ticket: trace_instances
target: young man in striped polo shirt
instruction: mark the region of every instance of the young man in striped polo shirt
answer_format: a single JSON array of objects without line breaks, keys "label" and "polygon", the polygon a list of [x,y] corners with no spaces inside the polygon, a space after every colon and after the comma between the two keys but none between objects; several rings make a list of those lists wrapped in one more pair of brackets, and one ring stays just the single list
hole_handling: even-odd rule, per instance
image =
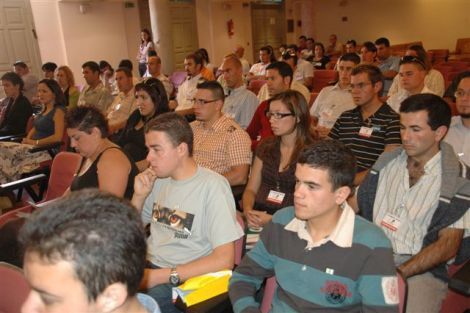
[{"label": "young man in striped polo shirt", "polygon": [[316,143],[306,148],[301,154],[298,161],[295,175],[297,180],[294,196],[294,207],[287,207],[274,214],[272,221],[264,228],[254,249],[248,253],[235,271],[230,282],[229,292],[235,313],[260,312],[253,296],[265,277],[275,276],[278,285],[272,303],[272,312],[398,312],[397,276],[393,261],[390,242],[378,227],[356,215],[346,201],[351,192],[355,173],[355,158],[351,151],[336,139]]},{"label": "young man in striped polo shirt", "polygon": [[376,66],[364,64],[356,67],[352,70],[351,79],[351,91],[356,108],[343,112],[337,120],[329,134],[329,138],[339,140],[351,149],[357,160],[357,172],[354,184],[359,185],[380,154],[385,151],[391,151],[401,144],[400,135],[399,115],[387,104],[381,101],[380,97],[383,87],[383,75]]}]

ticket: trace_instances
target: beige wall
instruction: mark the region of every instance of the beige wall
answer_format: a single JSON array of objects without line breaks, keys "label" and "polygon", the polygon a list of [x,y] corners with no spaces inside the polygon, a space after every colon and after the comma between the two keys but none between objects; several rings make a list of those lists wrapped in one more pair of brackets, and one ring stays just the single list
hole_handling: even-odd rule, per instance
[{"label": "beige wall", "polygon": [[[369,40],[373,41],[379,37],[384,36],[389,38],[392,44],[404,43],[414,41],[422,41],[426,49],[447,48],[454,51],[457,38],[470,37],[470,14],[470,0],[356,0],[344,0],[340,1],[324,0],[312,0],[315,12],[312,17],[314,24],[314,39],[326,43],[329,34],[334,33],[338,34],[339,39],[342,43],[351,38],[355,39],[360,43]],[[340,21],[343,16],[347,16],[348,22]]]},{"label": "beige wall", "polygon": [[[199,46],[207,49],[211,59],[211,63],[215,65],[220,65],[224,55],[233,52],[234,47],[238,44],[242,45],[245,49],[245,58],[251,63],[253,63],[252,49],[251,12],[250,6],[243,7],[243,3],[249,1],[218,1],[212,2],[209,0],[196,0],[196,10],[199,42]],[[230,38],[227,31],[227,21],[231,19],[234,21],[234,35]]]},{"label": "beige wall", "polygon": [[69,65],[74,73],[78,84],[83,84],[84,82],[81,76],[81,64],[89,60],[99,61],[105,59],[115,68],[121,59],[129,58],[133,61],[136,74],[137,64],[135,60],[139,43],[140,29],[140,23],[137,3],[134,8],[124,8],[124,3],[101,2],[91,3],[88,11],[84,14],[80,13],[79,3],[58,2],[54,0],[31,0],[32,8],[36,27],[38,34],[38,39],[42,61],[53,61],[60,65],[65,64]]}]

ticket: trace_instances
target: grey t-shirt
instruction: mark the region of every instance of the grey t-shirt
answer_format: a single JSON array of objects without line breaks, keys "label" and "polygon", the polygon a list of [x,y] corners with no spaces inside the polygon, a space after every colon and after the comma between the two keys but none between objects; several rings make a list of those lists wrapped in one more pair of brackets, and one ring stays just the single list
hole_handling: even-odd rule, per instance
[{"label": "grey t-shirt", "polygon": [[235,203],[228,181],[222,176],[208,169],[198,167],[196,174],[188,179],[179,181],[168,178],[156,180],[152,191],[145,201],[142,213],[142,218],[145,224],[151,223],[151,234],[148,240],[148,260],[159,267],[170,267],[187,263],[210,254],[214,248],[236,240],[244,234],[236,219]]}]

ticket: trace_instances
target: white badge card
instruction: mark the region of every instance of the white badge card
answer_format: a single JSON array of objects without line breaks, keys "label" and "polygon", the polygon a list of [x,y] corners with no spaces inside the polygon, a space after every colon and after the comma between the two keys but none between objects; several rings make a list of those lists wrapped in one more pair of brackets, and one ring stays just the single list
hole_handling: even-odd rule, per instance
[{"label": "white badge card", "polygon": [[285,196],[285,193],[273,190],[270,190],[270,191],[267,197],[267,201],[270,202],[278,204],[280,204],[282,203]]},{"label": "white badge card", "polygon": [[360,136],[368,138],[372,136],[373,130],[373,128],[362,126],[359,131],[359,134]]},{"label": "white badge card", "polygon": [[401,222],[399,217],[396,216],[388,212],[381,222],[381,225],[392,231],[396,231],[399,227]]}]

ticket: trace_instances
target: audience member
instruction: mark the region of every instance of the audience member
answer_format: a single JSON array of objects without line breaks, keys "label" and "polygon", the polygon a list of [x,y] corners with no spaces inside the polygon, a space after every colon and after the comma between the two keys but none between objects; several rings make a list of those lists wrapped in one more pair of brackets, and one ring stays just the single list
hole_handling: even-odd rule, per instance
[{"label": "audience member", "polygon": [[28,65],[22,61],[18,61],[13,64],[14,68],[14,72],[19,75],[22,79],[24,83],[23,88],[23,95],[33,104],[37,103],[35,97],[37,93],[37,88],[39,80],[36,75],[30,72]]},{"label": "audience member", "polygon": [[55,79],[55,72],[57,68],[57,64],[56,64],[52,62],[47,62],[43,64],[41,68],[43,72],[44,78],[49,79]]},{"label": "audience member", "polygon": [[57,71],[57,81],[61,88],[64,94],[65,98],[65,105],[67,109],[71,109],[76,107],[78,103],[79,95],[80,97],[80,92],[75,85],[75,81],[74,76],[72,72],[68,66],[60,66]]},{"label": "audience member", "polygon": [[170,101],[170,108],[175,110],[178,114],[182,115],[193,114],[192,100],[196,92],[196,87],[199,81],[202,77],[201,72],[203,61],[200,55],[196,54],[190,54],[186,56],[184,62],[185,70],[187,74],[186,80],[178,87],[178,92],[175,100]]},{"label": "audience member", "polygon": [[360,50],[361,59],[361,63],[364,64],[376,65],[377,48],[374,43],[370,42],[371,41],[367,41],[363,43],[363,45]]},{"label": "audience member", "polygon": [[235,48],[234,53],[239,59],[242,65],[243,73],[244,76],[248,75],[248,74],[250,70],[250,63],[244,57],[243,59],[245,49],[244,48],[243,46],[239,45],[238,44]]},{"label": "audience member", "polygon": [[138,53],[136,58],[139,64],[138,68],[139,70],[140,77],[143,77],[147,69],[148,55],[150,51],[154,51],[154,45],[152,40],[152,36],[149,30],[145,28],[141,30],[141,38]]},{"label": "audience member", "polygon": [[243,232],[236,219],[235,205],[228,181],[222,176],[207,169],[198,166],[192,157],[193,135],[190,126],[184,118],[174,113],[166,113],[155,118],[145,126],[146,145],[150,149],[147,158],[150,164],[149,168],[137,176],[135,183],[135,190],[132,203],[142,215],[144,223],[150,224],[150,236],[148,240],[148,267],[145,271],[143,284],[148,290],[148,294],[155,298],[164,313],[181,312],[172,304],[172,288],[191,277],[232,268],[234,263],[234,241],[242,236]]},{"label": "audience member", "polygon": [[163,84],[158,80],[154,78],[150,78],[136,85],[135,88],[136,105],[139,110],[134,110],[128,119],[125,127],[118,135],[115,141],[137,164],[141,170],[147,167],[147,163],[145,160],[148,150],[145,145],[144,126],[151,120],[158,115],[169,111],[168,102]]},{"label": "audience member", "polygon": [[425,85],[426,67],[424,61],[418,57],[412,56],[404,56],[400,61],[399,73],[401,90],[397,93],[390,96],[387,101],[393,109],[398,113],[399,109],[401,102],[410,96],[421,93],[434,93]]},{"label": "audience member", "polygon": [[78,106],[90,105],[95,107],[101,111],[101,112],[105,113],[109,105],[113,100],[112,96],[109,90],[105,87],[100,79],[100,67],[96,62],[92,61],[87,61],[82,66],[83,79],[84,78],[87,84],[82,90],[80,94],[78,102]]},{"label": "audience member", "polygon": [[305,146],[313,142],[313,138],[310,134],[310,117],[308,113],[308,105],[302,95],[296,91],[289,90],[278,94],[268,100],[268,109],[266,113],[272,128],[274,136],[265,139],[258,145],[252,167],[249,180],[243,195],[243,211],[250,227],[262,227],[271,220],[273,214],[281,208],[293,205],[293,197],[295,182],[294,172],[300,150]]},{"label": "audience member", "polygon": [[201,71],[201,75],[204,79],[209,80],[215,80],[214,71],[214,65],[210,63],[209,58],[208,51],[204,48],[199,48],[195,53],[200,55],[203,61]]},{"label": "audience member", "polygon": [[350,110],[356,107],[352,96],[350,87],[351,81],[351,73],[354,67],[360,63],[360,57],[355,53],[346,53],[339,58],[339,62],[337,69],[339,76],[338,82],[333,86],[328,86],[323,88],[315,100],[310,110],[311,115],[317,119],[318,121],[316,128],[320,137],[325,138],[328,134],[338,118],[344,111]]},{"label": "audience member", "polygon": [[374,41],[377,49],[377,65],[383,74],[384,80],[383,94],[387,95],[390,87],[395,76],[398,74],[400,58],[396,56],[391,55],[390,41],[386,38],[382,37]]},{"label": "audience member", "polygon": [[48,79],[42,79],[38,85],[38,100],[43,109],[36,117],[33,122],[33,126],[24,139],[21,144],[13,142],[0,142],[0,183],[9,182],[19,178],[22,173],[30,171],[37,168],[42,161],[50,160],[51,156],[46,151],[34,152],[28,152],[32,147],[37,146],[45,145],[62,141],[64,134],[64,109],[65,99],[62,91],[56,81]]},{"label": "audience member", "polygon": [[300,50],[301,56],[304,60],[311,62],[313,58],[314,54],[314,44],[315,42],[313,38],[307,38],[307,44],[306,49],[304,49]]},{"label": "audience member", "polygon": [[468,169],[461,163],[451,147],[442,141],[450,124],[451,116],[450,109],[446,102],[438,96],[430,94],[417,94],[405,99],[400,107],[400,115],[402,147],[391,152],[381,155],[360,187],[358,193],[358,204],[363,216],[378,225],[392,242],[395,262],[407,283],[407,312],[440,312],[441,302],[447,293],[447,272],[446,263],[455,258],[457,264],[468,260],[470,256],[470,240],[468,236],[463,240],[464,229],[470,229],[469,199],[470,182],[463,176],[468,174]]},{"label": "audience member", "polygon": [[27,123],[32,114],[32,108],[30,102],[22,93],[24,83],[20,76],[13,72],[7,72],[1,76],[1,81],[6,97],[0,101],[0,136],[20,135],[26,133]]},{"label": "audience member", "polygon": [[24,251],[24,272],[32,290],[22,306],[23,313],[42,312],[62,312],[157,313],[161,312],[156,302],[148,296],[137,292],[145,268],[146,245],[144,229],[138,215],[128,203],[111,196],[93,191],[76,193],[33,215],[26,223],[21,231],[20,236]]},{"label": "audience member", "polygon": [[126,124],[129,117],[137,108],[132,72],[128,68],[124,67],[122,68],[118,68],[115,72],[115,78],[119,92],[115,97],[113,101],[107,110],[108,125],[110,134],[113,134],[122,129]]},{"label": "audience member", "polygon": [[298,48],[301,50],[307,49],[307,37],[305,35],[301,35],[300,37],[299,35],[298,42]]},{"label": "audience member", "polygon": [[[444,95],[445,87],[445,83],[443,75],[438,71],[432,68],[432,64],[426,51],[421,45],[410,45],[407,49],[404,56],[412,56],[417,58],[423,61],[426,67],[426,75],[424,80],[425,86],[435,94],[442,97]],[[388,96],[392,96],[393,94],[398,93],[402,89],[400,83],[400,75],[396,75],[388,92]]]},{"label": "audience member", "polygon": [[122,59],[119,63],[118,68],[126,67],[127,68],[132,72],[133,70],[133,64],[131,60],[127,59]]},{"label": "audience member", "polygon": [[357,160],[357,172],[355,182],[357,186],[364,178],[368,171],[382,152],[391,150],[400,145],[400,129],[399,116],[388,104],[384,103],[380,100],[379,95],[383,87],[383,77],[381,71],[376,66],[363,64],[356,67],[352,70],[351,77],[351,91],[353,99],[357,107],[351,110],[343,112],[337,120],[329,134],[330,138],[342,141],[347,146],[351,149]]},{"label": "audience member", "polygon": [[314,69],[313,65],[309,62],[303,59],[300,51],[296,45],[289,45],[287,52],[283,56],[286,62],[290,64],[294,71],[293,78],[294,81],[297,81],[303,84],[310,89],[313,87],[313,73]]},{"label": "audience member", "polygon": [[251,68],[247,77],[249,80],[254,79],[265,79],[267,67],[271,64],[273,56],[272,57],[273,51],[267,46],[265,46],[260,48],[259,53],[259,63],[255,63]]},{"label": "audience member", "polygon": [[255,300],[255,294],[266,277],[276,276],[277,287],[272,300],[272,312],[326,312],[330,311],[365,312],[398,312],[398,286],[390,242],[378,227],[356,215],[345,199],[352,193],[355,170],[355,158],[352,152],[338,141],[323,141],[306,147],[300,154],[295,171],[295,180],[294,205],[276,212],[271,222],[265,226],[254,249],[247,254],[234,272],[229,285],[229,293],[233,306],[234,312],[259,312],[259,305]]},{"label": "audience member", "polygon": [[174,88],[168,77],[161,72],[161,59],[159,56],[155,55],[156,56],[149,56],[148,59],[148,72],[151,78],[152,77],[158,79],[162,83],[165,88],[166,94],[167,94],[167,98],[170,99],[171,95],[172,95]]},{"label": "audience member", "polygon": [[255,112],[258,105],[258,99],[254,93],[246,89],[243,79],[243,71],[242,64],[236,55],[232,54],[225,57],[221,69],[222,75],[225,82],[225,99],[223,109],[223,113],[237,122],[243,129],[247,128]]},{"label": "audience member", "polygon": [[130,199],[133,193],[134,179],[138,172],[137,168],[134,163],[122,149],[108,139],[108,127],[107,122],[103,114],[95,108],[90,106],[81,106],[68,111],[66,116],[67,132],[70,138],[70,144],[72,148],[82,156],[82,160],[69,189],[73,191],[89,188],[99,188],[99,190],[109,192],[119,197],[124,197]]},{"label": "audience member", "polygon": [[331,61],[330,60],[329,56],[325,55],[325,49],[322,43],[318,42],[315,42],[314,47],[314,55],[312,61],[312,63],[315,69],[326,69],[327,64]]},{"label": "audience member", "polygon": [[462,73],[455,95],[456,101],[456,106],[459,116],[453,116],[450,127],[445,139],[445,141],[451,145],[459,158],[468,166],[470,166],[470,70]]},{"label": "audience member", "polygon": [[335,34],[331,34],[329,37],[329,44],[327,47],[326,52],[329,56],[334,55],[341,55],[343,52],[343,47],[342,43],[337,40],[337,35]]},{"label": "audience member", "polygon": [[352,40],[348,40],[345,45],[345,53],[354,53],[359,55],[357,49],[357,44],[355,40],[351,39]]},{"label": "audience member", "polygon": [[114,96],[117,94],[117,90],[116,83],[114,75],[115,75],[115,72],[113,68],[107,61],[103,60],[102,59],[99,63],[100,73],[100,78],[104,86],[108,89],[110,93]]},{"label": "audience member", "polygon": [[217,81],[208,81],[198,84],[193,106],[196,120],[190,124],[194,135],[194,159],[198,165],[212,170],[224,176],[228,181],[231,186],[242,185],[246,183],[252,158],[250,147],[250,139],[247,133],[236,123],[231,119],[222,114],[222,108],[224,105],[224,93],[223,89]]},{"label": "audience member", "polygon": [[285,44],[281,44],[279,47],[278,51],[279,53],[279,58],[278,56],[277,61],[283,61],[282,56],[287,50],[287,45]]}]

